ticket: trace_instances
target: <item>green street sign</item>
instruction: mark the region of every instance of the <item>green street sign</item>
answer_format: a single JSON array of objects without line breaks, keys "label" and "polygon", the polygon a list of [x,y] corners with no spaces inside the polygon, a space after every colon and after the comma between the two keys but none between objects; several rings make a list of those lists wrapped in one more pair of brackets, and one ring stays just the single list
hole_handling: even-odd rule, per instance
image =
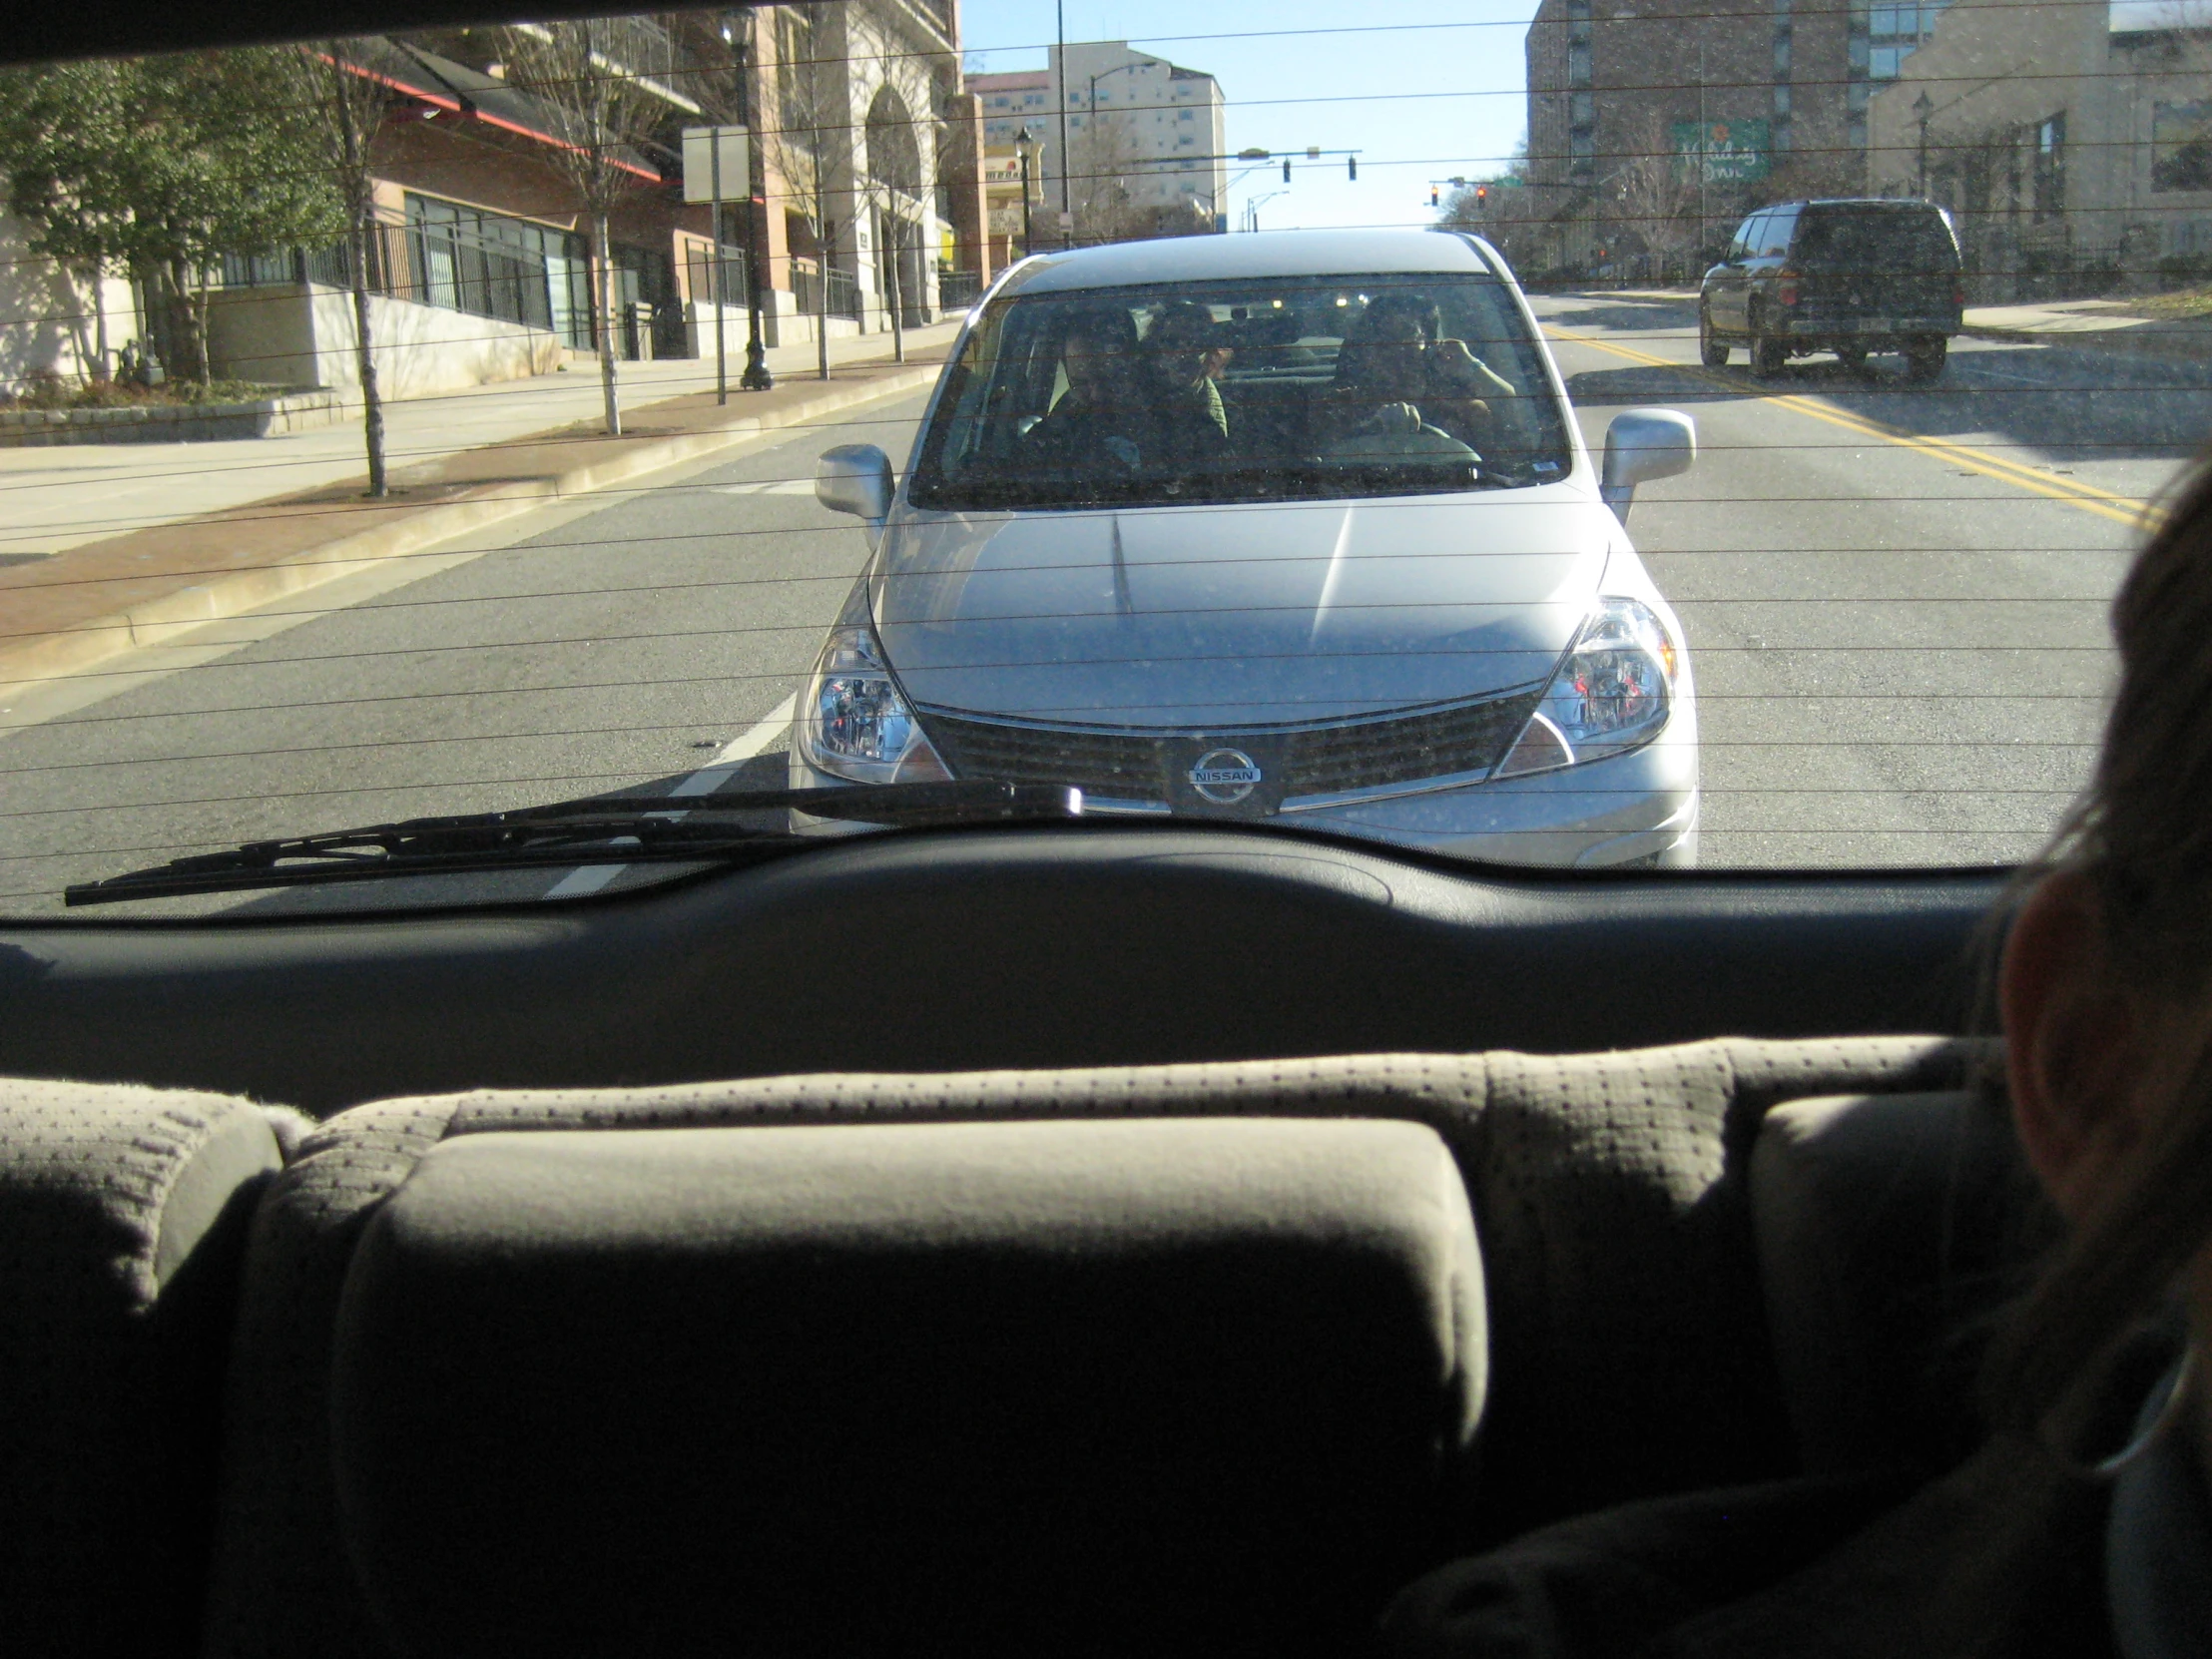
[{"label": "green street sign", "polygon": [[1702,164],[1704,184],[1750,183],[1766,178],[1771,170],[1771,131],[1766,119],[1674,123],[1670,132],[1679,167],[1694,180]]}]

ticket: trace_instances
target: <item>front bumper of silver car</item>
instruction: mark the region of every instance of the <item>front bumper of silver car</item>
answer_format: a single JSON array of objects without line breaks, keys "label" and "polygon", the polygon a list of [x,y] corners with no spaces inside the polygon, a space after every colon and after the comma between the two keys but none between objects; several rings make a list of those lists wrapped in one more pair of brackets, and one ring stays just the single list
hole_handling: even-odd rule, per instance
[{"label": "front bumper of silver car", "polygon": [[[1550,867],[1693,866],[1697,858],[1699,790],[1694,708],[1684,704],[1655,741],[1621,756],[1497,781],[1477,774],[1313,797],[1293,797],[1264,817],[1180,811],[1166,802],[1119,798],[1086,791],[1085,815],[1103,820],[1187,818],[1323,830],[1486,862]],[[793,788],[826,787],[844,782],[811,766],[795,750],[789,778]],[[863,827],[793,814],[793,829],[801,833],[843,834]]]}]

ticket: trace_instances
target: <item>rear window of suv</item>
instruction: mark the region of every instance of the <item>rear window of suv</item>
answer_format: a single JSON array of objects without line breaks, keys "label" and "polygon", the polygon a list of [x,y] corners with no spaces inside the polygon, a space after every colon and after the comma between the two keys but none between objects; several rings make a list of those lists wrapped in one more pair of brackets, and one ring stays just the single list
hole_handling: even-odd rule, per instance
[{"label": "rear window of suv", "polygon": [[1921,208],[1815,208],[1806,209],[1795,243],[1794,255],[1800,262],[1837,269],[1948,275],[1958,269],[1958,254],[1950,232],[1939,215]]}]

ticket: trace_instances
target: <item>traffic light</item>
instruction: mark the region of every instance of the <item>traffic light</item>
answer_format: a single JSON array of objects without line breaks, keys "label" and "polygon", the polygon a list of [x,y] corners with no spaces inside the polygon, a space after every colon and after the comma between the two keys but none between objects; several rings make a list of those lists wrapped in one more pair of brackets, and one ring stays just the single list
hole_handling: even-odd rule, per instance
[{"label": "traffic light", "polygon": [[1478,185],[1475,190],[1475,200],[1478,214],[1486,208],[1487,190],[1486,185]]},{"label": "traffic light", "polygon": [[1292,183],[1292,164],[1290,159],[1286,157],[1283,164],[1283,179],[1286,185]]},{"label": "traffic light", "polygon": [[1348,173],[1350,182],[1357,182],[1358,178],[1357,163],[1357,157],[1348,158]]},{"label": "traffic light", "polygon": [[1440,197],[1438,188],[1432,184],[1430,194],[1430,205],[1432,209],[1440,207]]}]

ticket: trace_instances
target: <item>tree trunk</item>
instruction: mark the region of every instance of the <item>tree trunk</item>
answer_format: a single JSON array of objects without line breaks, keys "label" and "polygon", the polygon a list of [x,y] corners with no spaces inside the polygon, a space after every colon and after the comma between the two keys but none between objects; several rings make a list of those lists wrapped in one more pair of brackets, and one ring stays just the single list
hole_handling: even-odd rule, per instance
[{"label": "tree trunk", "polygon": [[181,372],[204,383],[209,378],[205,337],[200,327],[201,319],[193,306],[183,262],[172,262],[161,268],[163,307],[169,317],[174,338],[173,361],[168,365],[172,373]]},{"label": "tree trunk", "polygon": [[883,224],[889,238],[887,269],[888,303],[894,343],[894,362],[904,363],[905,357],[903,341],[901,250],[897,218],[886,212]]},{"label": "tree trunk", "polygon": [[829,307],[830,276],[831,269],[830,252],[833,242],[833,225],[825,217],[820,221],[824,231],[818,239],[818,309],[817,323],[819,375],[824,382],[830,379],[828,325],[830,312]]},{"label": "tree trunk", "polygon": [[363,401],[363,428],[367,473],[367,497],[380,499],[388,494],[380,387],[374,355],[368,285],[374,231],[373,187],[368,172],[368,135],[362,131],[353,91],[340,64],[340,47],[334,42],[325,47],[332,110],[338,126],[340,156],[352,230],[349,277],[356,331],[357,370]]},{"label": "tree trunk", "polygon": [[384,498],[388,492],[384,447],[385,435],[378,374],[372,347],[372,326],[368,287],[368,269],[373,223],[367,214],[356,209],[349,276],[356,330],[357,369],[363,400],[364,438],[367,468],[367,497]]},{"label": "tree trunk", "polygon": [[615,288],[611,259],[611,245],[608,215],[601,211],[593,214],[594,308],[599,318],[598,340],[606,430],[610,435],[622,435],[614,342],[615,310],[612,296]]}]

